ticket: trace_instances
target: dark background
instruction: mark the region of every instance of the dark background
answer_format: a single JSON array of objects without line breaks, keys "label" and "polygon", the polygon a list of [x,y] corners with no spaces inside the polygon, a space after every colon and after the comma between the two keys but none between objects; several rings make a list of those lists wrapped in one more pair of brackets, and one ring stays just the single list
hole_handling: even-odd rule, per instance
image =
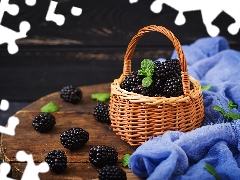
[{"label": "dark background", "polygon": [[[157,15],[150,10],[150,6],[154,0],[140,0],[136,3],[130,5],[129,0],[59,0],[55,13],[65,15],[65,25],[59,26],[52,22],[47,22],[45,19],[50,2],[49,0],[37,0],[36,5],[32,7],[25,4],[25,0],[13,0],[9,2],[19,5],[20,11],[17,16],[12,16],[6,12],[5,13],[1,24],[16,31],[19,31],[19,24],[23,21],[28,21],[31,25],[31,29],[27,34],[27,38],[15,41],[19,47],[18,53],[11,55],[8,53],[6,44],[0,45],[0,99],[6,99],[13,103],[19,102],[24,106],[29,103],[34,101],[43,96],[58,91],[64,86],[68,84],[79,86],[101,83],[110,82],[121,75],[123,66],[123,59],[127,46],[131,39],[139,29],[152,24],[164,26],[173,32],[182,45],[189,44],[200,38],[209,36],[203,23],[200,11],[185,12],[186,22],[184,25],[180,26],[175,25],[174,21],[177,15],[178,11],[166,5],[163,5],[163,10]],[[146,35],[140,40],[138,44],[132,60],[132,68],[138,68],[141,60],[145,58],[156,59],[159,57],[169,58],[171,56],[173,49],[172,43],[162,34],[151,33]],[[227,14],[223,12],[212,22],[220,28],[220,36],[224,36],[229,41],[230,47],[236,50],[240,50],[240,33],[234,36],[228,33],[227,28],[235,20]],[[73,6],[82,8],[82,14],[76,17],[72,15],[70,11]]]}]

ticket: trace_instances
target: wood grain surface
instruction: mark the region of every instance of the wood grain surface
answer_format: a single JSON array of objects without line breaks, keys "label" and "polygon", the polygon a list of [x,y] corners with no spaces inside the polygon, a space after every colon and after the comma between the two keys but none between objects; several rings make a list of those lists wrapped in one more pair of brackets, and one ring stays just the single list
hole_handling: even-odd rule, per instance
[{"label": "wood grain surface", "polygon": [[[159,14],[155,14],[150,10],[150,6],[154,0],[140,0],[136,3],[130,5],[129,0],[103,0],[99,1],[93,0],[59,0],[55,12],[57,14],[61,14],[65,16],[65,22],[61,27],[51,21],[49,22],[45,20],[50,2],[50,0],[38,0],[35,6],[27,6],[23,0],[11,0],[10,2],[19,5],[20,11],[16,16],[12,16],[5,11],[1,24],[16,31],[19,31],[19,24],[23,21],[28,21],[31,25],[31,29],[27,34],[27,38],[16,40],[19,47],[19,52],[13,55],[8,54],[6,43],[0,46],[0,98],[16,101],[34,101],[43,96],[59,90],[59,89],[68,84],[79,86],[110,82],[115,78],[120,76],[122,70],[123,58],[128,44],[137,31],[145,26],[153,24],[164,26],[172,31],[179,40],[182,45],[190,44],[200,38],[209,36],[203,23],[200,11],[185,12],[186,22],[183,26],[177,26],[174,22],[177,15],[178,11],[165,4],[162,10]],[[145,36],[139,41],[136,51],[133,57],[133,67],[137,67],[142,59],[147,58],[155,60],[160,57],[166,58],[170,58],[173,51],[172,43],[164,36],[153,33]],[[236,50],[240,50],[240,34],[234,35],[229,34],[227,27],[235,20],[223,11],[212,23],[220,28],[220,36],[224,36],[228,40],[230,47]],[[75,17],[69,12],[73,6],[82,8],[82,15]]]},{"label": "wood grain surface", "polygon": [[[80,87],[83,93],[83,98],[79,104],[74,105],[63,101],[60,97],[58,92],[50,94],[39,99],[16,113],[15,116],[19,118],[20,122],[16,129],[16,136],[8,136],[3,134],[1,137],[1,149],[4,161],[8,162],[12,167],[12,177],[20,180],[26,166],[26,162],[19,162],[16,158],[16,153],[21,150],[25,151],[28,154],[32,154],[35,163],[38,164],[43,162],[47,153],[55,149],[65,151],[68,162],[66,171],[60,174],[56,174],[50,171],[46,173],[40,173],[39,175],[40,179],[48,180],[61,179],[97,179],[98,172],[96,167],[93,166],[89,161],[89,149],[95,145],[107,145],[115,148],[119,154],[118,159],[117,166],[122,167],[121,164],[123,156],[128,153],[131,154],[135,151],[135,149],[122,140],[111,130],[110,126],[95,120],[92,114],[96,101],[91,99],[91,94],[99,92],[110,92],[110,83],[95,85]],[[40,133],[34,130],[32,125],[32,121],[36,115],[38,115],[41,107],[51,101],[53,102],[59,107],[59,111],[52,113],[56,119],[56,124],[52,130],[46,133]],[[76,126],[81,127],[90,133],[89,141],[81,148],[79,150],[71,151],[63,147],[60,142],[60,134],[68,129]],[[129,168],[122,168],[127,172],[128,180],[139,180],[140,178],[133,174]]]}]

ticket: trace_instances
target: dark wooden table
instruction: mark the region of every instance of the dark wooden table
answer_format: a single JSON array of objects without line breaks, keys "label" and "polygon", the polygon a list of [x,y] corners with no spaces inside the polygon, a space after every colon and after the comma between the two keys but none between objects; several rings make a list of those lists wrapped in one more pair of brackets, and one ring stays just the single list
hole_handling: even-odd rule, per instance
[{"label": "dark wooden table", "polygon": [[[119,155],[117,165],[121,167],[122,157],[127,153],[132,154],[135,149],[122,140],[111,130],[110,126],[96,121],[92,115],[94,106],[96,105],[96,101],[91,99],[91,94],[101,92],[110,92],[110,83],[101,84],[88,86],[81,86],[80,88],[83,93],[83,97],[80,103],[75,105],[64,102],[60,97],[60,92],[56,92],[45,96],[37,100],[16,113],[15,116],[19,118],[20,122],[16,129],[16,136],[1,135],[1,148],[4,160],[12,165],[12,177],[20,180],[26,165],[26,162],[20,162],[16,160],[16,153],[21,150],[23,150],[28,154],[32,154],[36,164],[43,162],[46,155],[49,151],[56,149],[64,150],[68,159],[67,169],[61,174],[56,174],[50,171],[46,173],[40,173],[39,175],[40,179],[49,180],[64,179],[97,179],[98,171],[88,160],[88,155],[90,147],[97,145],[105,145],[114,147],[118,151]],[[82,148],[72,152],[64,148],[61,144],[59,138],[60,133],[70,128],[76,126],[81,127],[89,132],[90,138],[86,145]],[[40,113],[40,108],[51,101],[53,102],[59,107],[59,111],[53,113],[56,119],[56,124],[51,132],[43,133],[36,132],[32,125],[32,121],[35,116]],[[134,175],[129,168],[123,168],[127,173],[128,180],[136,180],[141,179]]]}]

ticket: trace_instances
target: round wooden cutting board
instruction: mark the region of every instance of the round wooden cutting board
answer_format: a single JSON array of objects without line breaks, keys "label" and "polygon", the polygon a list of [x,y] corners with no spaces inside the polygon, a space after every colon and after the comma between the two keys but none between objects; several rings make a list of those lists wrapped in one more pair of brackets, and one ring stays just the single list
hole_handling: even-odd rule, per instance
[{"label": "round wooden cutting board", "polygon": [[[92,115],[96,101],[91,99],[91,93],[101,93],[99,92],[110,93],[110,83],[95,85],[78,87],[83,91],[83,98],[79,104],[72,104],[64,102],[60,97],[60,92],[56,92],[43,97],[32,103],[16,113],[14,116],[18,117],[20,121],[16,128],[16,132],[15,136],[11,136],[3,134],[1,137],[1,149],[4,161],[10,164],[12,168],[12,178],[16,179],[20,179],[25,169],[27,163],[17,161],[16,157],[16,153],[21,150],[25,151],[27,154],[31,154],[36,165],[44,161],[45,157],[49,151],[55,150],[61,150],[65,151],[68,161],[66,170],[60,174],[56,174],[51,171],[44,173],[39,173],[39,178],[45,180],[56,180],[64,179],[62,180],[84,179],[88,180],[93,179],[98,179],[98,173],[97,168],[92,165],[89,161],[89,157],[88,155],[90,147],[97,145],[107,145],[115,148],[119,154],[117,166],[121,167],[126,171],[128,180],[139,180],[139,178],[131,172],[131,169],[122,167],[121,163],[124,154],[132,154],[135,150],[135,148],[130,146],[112,131],[109,125],[96,121]],[[40,133],[34,130],[32,123],[33,118],[40,113],[40,108],[51,101],[53,102],[59,107],[59,111],[52,113],[56,119],[56,123],[53,129],[46,133]],[[60,142],[60,134],[68,129],[76,126],[80,127],[88,131],[90,136],[88,141],[85,146],[75,151],[71,151],[63,147]]]}]

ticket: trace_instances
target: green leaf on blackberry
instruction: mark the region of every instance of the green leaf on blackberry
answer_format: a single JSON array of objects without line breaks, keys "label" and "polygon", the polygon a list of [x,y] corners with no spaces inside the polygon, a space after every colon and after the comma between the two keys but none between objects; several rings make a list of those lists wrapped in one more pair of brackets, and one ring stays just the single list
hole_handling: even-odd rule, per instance
[{"label": "green leaf on blackberry", "polygon": [[40,112],[48,112],[49,113],[58,111],[59,109],[56,104],[55,105],[52,101],[42,107],[40,110]]},{"label": "green leaf on blackberry", "polygon": [[146,77],[142,79],[142,86],[145,87],[149,87],[152,83],[153,81],[151,77]]},{"label": "green leaf on blackberry", "polygon": [[210,84],[202,86],[201,85],[201,89],[204,90],[209,90],[210,89],[212,85]]},{"label": "green leaf on blackberry", "polygon": [[148,59],[144,59],[141,63],[141,70],[138,70],[138,75],[143,75],[149,77],[151,77],[153,75],[154,69],[154,64],[152,60]]},{"label": "green leaf on blackberry", "polygon": [[54,150],[52,151],[51,151],[47,154],[45,158],[45,163],[46,161],[50,168],[50,170],[51,170],[56,173],[60,173],[64,171],[66,169],[67,165],[67,158],[64,151],[60,150]]},{"label": "green leaf on blackberry", "polygon": [[235,104],[231,101],[229,101],[228,103],[228,107],[231,111],[233,108],[237,108],[237,104]]},{"label": "green leaf on blackberry", "polygon": [[142,86],[145,87],[149,87],[153,81],[152,78],[152,76],[154,72],[154,64],[152,60],[148,59],[144,59],[141,63],[141,68],[142,69],[138,70],[138,75],[140,75],[147,76],[143,78],[142,81]]},{"label": "green leaf on blackberry", "polygon": [[127,180],[127,176],[125,171],[119,167],[115,166],[114,166],[107,165],[102,168],[98,170],[98,179],[101,180]]},{"label": "green leaf on blackberry", "polygon": [[128,164],[129,166],[129,160],[131,155],[130,154],[126,154],[123,156],[122,165],[124,167],[128,166],[129,168]]},{"label": "green leaf on blackberry", "polygon": [[108,93],[93,93],[92,95],[91,93],[91,98],[101,102],[105,102],[110,98],[110,94]]}]

